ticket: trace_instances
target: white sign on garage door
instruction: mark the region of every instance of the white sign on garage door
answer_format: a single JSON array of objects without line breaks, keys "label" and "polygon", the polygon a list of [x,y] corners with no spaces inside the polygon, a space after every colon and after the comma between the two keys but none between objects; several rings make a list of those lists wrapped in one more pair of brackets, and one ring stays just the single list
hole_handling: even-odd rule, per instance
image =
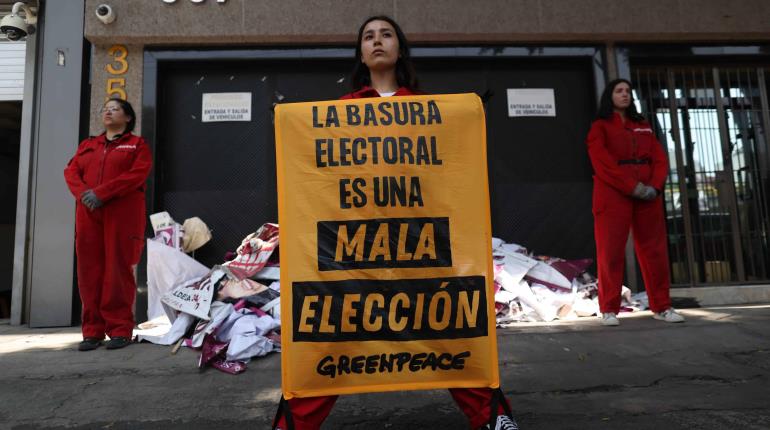
[{"label": "white sign on garage door", "polygon": [[539,89],[532,88],[528,89],[507,89],[508,107],[509,117],[556,117],[554,89],[550,88],[543,88]]},{"label": "white sign on garage door", "polygon": [[204,93],[202,99],[202,122],[250,121],[251,121],[251,103],[252,93],[247,92],[241,93]]}]

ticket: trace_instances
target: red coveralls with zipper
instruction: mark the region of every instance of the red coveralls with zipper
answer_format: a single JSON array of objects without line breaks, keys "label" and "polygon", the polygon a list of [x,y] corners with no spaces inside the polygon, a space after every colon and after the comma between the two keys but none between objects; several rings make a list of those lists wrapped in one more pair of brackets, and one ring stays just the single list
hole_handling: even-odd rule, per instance
[{"label": "red coveralls with zipper", "polygon": [[[598,273],[600,309],[602,313],[618,313],[620,309],[621,291],[625,261],[625,247],[630,229],[632,230],[635,249],[649,300],[650,309],[654,312],[663,312],[670,307],[669,289],[670,285],[669,264],[662,192],[669,169],[666,155],[648,123],[622,119],[618,113],[613,113],[612,119],[598,119],[593,123],[587,138],[588,151],[594,171],[593,207]],[[658,193],[655,199],[648,201],[637,199],[630,196],[639,182],[653,187]]]},{"label": "red coveralls with zipper", "polygon": [[[288,401],[294,424],[295,430],[317,430],[330,413],[336,401],[339,396],[320,396],[322,397],[294,398]],[[448,390],[459,407],[468,418],[472,428],[478,428],[486,424],[489,420],[493,394],[493,390],[488,388],[457,388]],[[379,93],[373,88],[367,86],[355,92],[345,95],[340,99],[350,99],[380,97]],[[402,86],[392,96],[403,96],[420,94]],[[284,430],[288,429],[285,417],[283,415],[278,423],[278,428]],[[504,409],[501,405],[498,409],[498,414],[504,414]]]},{"label": "red coveralls with zipper", "polygon": [[[126,133],[109,142],[104,134],[84,140],[64,171],[65,180],[76,201],[76,246],[78,282],[82,306],[82,327],[83,337],[103,339],[105,334],[111,337],[131,337],[134,324],[133,310],[136,288],[133,267],[138,263],[144,243],[145,217],[145,183],[152,166],[150,149],[143,138],[130,133]],[[103,203],[101,207],[91,210],[80,201],[81,194],[90,188]]]}]

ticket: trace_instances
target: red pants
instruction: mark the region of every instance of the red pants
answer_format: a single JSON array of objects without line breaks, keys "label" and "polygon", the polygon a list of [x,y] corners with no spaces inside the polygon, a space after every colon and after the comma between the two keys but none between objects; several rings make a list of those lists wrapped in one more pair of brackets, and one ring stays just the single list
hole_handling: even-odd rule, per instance
[{"label": "red pants", "polygon": [[593,204],[595,236],[597,257],[599,296],[600,309],[602,313],[619,313],[621,300],[620,296],[625,263],[625,247],[628,237],[629,229],[632,229],[636,255],[639,262],[651,310],[655,312],[662,312],[670,307],[670,280],[666,228],[663,210],[663,200],[660,195],[652,201],[643,201],[626,196],[602,182],[594,180]]},{"label": "red pants", "polygon": [[143,193],[132,193],[130,195],[112,200],[92,212],[78,201],[76,216],[76,248],[79,291],[82,303],[82,337],[104,338],[105,334],[111,337],[130,337],[134,326],[133,310],[136,288],[133,267],[138,263],[144,242],[145,214],[145,198]]},{"label": "red pants", "polygon": [[[288,401],[296,430],[318,430],[331,411],[336,401],[339,396],[322,396],[324,397],[293,398]],[[453,398],[470,422],[472,428],[481,427],[489,421],[492,396],[493,392],[490,388],[459,388],[449,390]],[[277,427],[283,430],[287,430],[286,416],[282,416]],[[501,405],[498,409],[498,414],[503,414],[504,410]]]}]

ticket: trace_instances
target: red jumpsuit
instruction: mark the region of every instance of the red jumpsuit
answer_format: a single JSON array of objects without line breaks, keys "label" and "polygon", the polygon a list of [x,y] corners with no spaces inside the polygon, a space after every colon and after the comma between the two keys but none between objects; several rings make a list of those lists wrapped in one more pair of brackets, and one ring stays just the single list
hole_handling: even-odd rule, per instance
[{"label": "red jumpsuit", "polygon": [[[588,151],[594,171],[593,209],[598,272],[600,309],[602,313],[618,313],[620,309],[621,293],[625,259],[625,247],[630,229],[632,230],[635,248],[649,300],[650,308],[653,312],[662,312],[670,307],[669,289],[670,285],[669,264],[662,192],[669,169],[666,155],[648,123],[622,119],[618,113],[614,113],[612,119],[599,119],[593,123],[587,138]],[[654,187],[659,195],[651,202],[630,197],[639,182]]]},{"label": "red jumpsuit", "polygon": [[[105,334],[111,337],[130,337],[134,326],[133,310],[136,288],[133,267],[138,263],[144,242],[145,216],[145,183],[152,166],[150,149],[143,138],[128,132],[113,141],[107,141],[105,134],[84,140],[64,171],[64,177],[70,190],[76,199],[76,248],[79,291],[82,303],[82,329],[83,337],[103,339]],[[90,188],[104,204],[99,208],[90,211],[80,200],[80,196]]]},{"label": "red jumpsuit", "polygon": [[[317,430],[330,413],[336,401],[338,396],[321,396],[323,397],[293,398],[288,401],[294,424],[295,430]],[[473,429],[485,425],[489,420],[493,394],[493,390],[488,388],[458,388],[449,390],[456,403],[467,417]],[[380,97],[379,93],[371,87],[365,87],[358,91],[345,95],[341,99]],[[402,96],[420,94],[401,86],[393,96]],[[281,416],[278,427],[283,430],[288,429],[285,417]],[[499,405],[498,414],[504,414],[504,407]]]}]

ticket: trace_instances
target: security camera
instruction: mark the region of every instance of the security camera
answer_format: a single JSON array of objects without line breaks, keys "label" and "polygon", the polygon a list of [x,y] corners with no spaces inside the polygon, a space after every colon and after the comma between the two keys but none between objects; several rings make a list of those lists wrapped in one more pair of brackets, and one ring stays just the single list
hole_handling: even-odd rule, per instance
[{"label": "security camera", "polygon": [[24,19],[14,14],[10,14],[2,18],[0,22],[0,30],[5,33],[8,39],[12,41],[17,41],[25,37],[29,32]]},{"label": "security camera", "polygon": [[[0,31],[6,34],[7,38],[12,41],[17,41],[22,39],[28,35],[34,33],[37,19],[35,12],[35,8],[31,8],[22,2],[18,2],[13,5],[11,14],[4,17],[0,21]],[[24,19],[18,14],[22,9],[26,15]]]},{"label": "security camera", "polygon": [[95,13],[98,19],[104,24],[109,24],[115,21],[116,15],[111,6],[104,4],[100,4],[96,9]]}]

